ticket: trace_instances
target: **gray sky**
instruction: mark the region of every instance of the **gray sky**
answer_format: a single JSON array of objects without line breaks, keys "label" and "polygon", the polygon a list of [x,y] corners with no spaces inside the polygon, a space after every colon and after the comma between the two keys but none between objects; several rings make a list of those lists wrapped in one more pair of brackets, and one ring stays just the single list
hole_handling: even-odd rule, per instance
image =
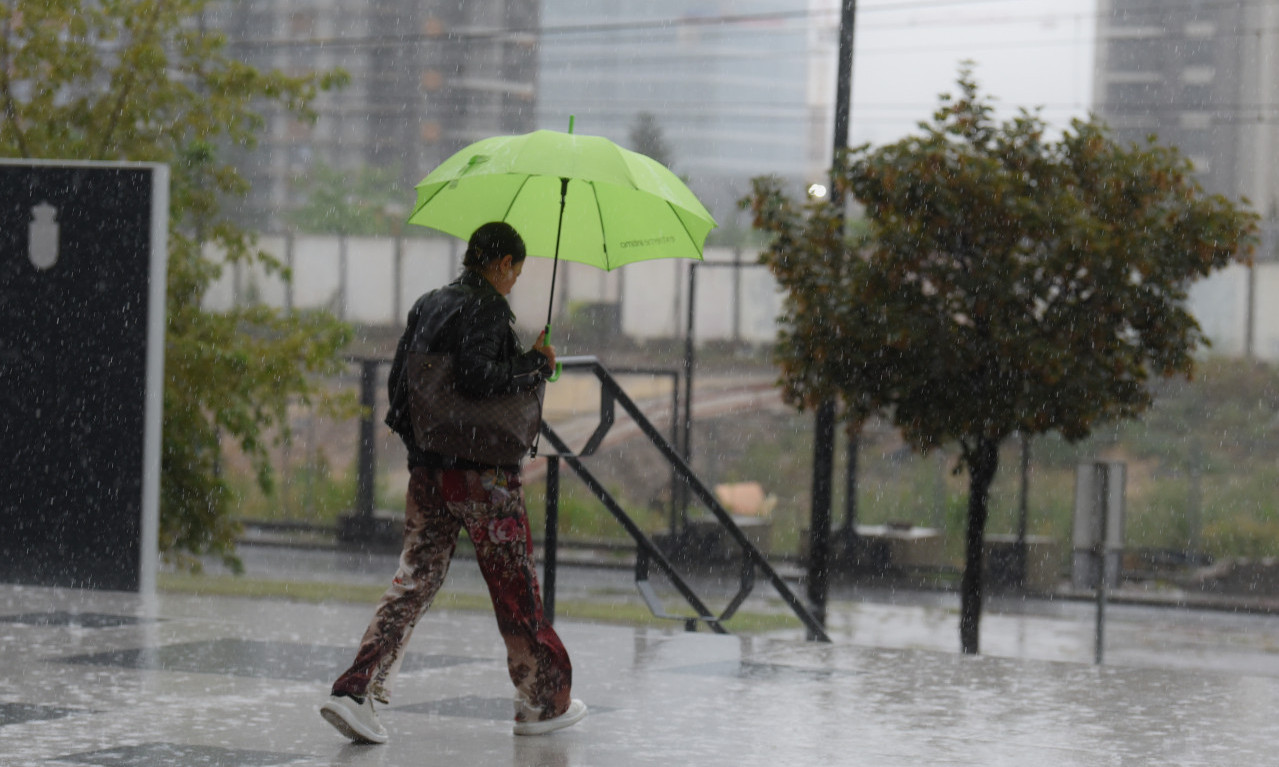
[{"label": "gray sky", "polygon": [[997,99],[1001,116],[1010,116],[1017,108],[1043,106],[1043,117],[1055,127],[1065,128],[1072,117],[1086,117],[1091,104],[1097,0],[874,0],[858,3],[854,65],[852,143],[888,143],[913,130],[916,122],[929,116],[941,92],[953,92],[960,61],[973,59],[977,78],[984,91]]}]

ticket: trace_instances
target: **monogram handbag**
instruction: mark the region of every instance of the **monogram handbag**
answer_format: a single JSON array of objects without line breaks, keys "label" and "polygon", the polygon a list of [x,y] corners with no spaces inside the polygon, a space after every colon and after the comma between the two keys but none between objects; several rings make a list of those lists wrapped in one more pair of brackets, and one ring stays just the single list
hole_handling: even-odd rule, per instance
[{"label": "monogram handbag", "polygon": [[475,398],[463,393],[456,388],[452,355],[410,351],[407,358],[407,381],[409,385],[409,402],[416,443],[421,449],[485,464],[502,465],[518,464],[533,448],[540,428],[545,382],[540,382],[535,389],[491,397]]}]

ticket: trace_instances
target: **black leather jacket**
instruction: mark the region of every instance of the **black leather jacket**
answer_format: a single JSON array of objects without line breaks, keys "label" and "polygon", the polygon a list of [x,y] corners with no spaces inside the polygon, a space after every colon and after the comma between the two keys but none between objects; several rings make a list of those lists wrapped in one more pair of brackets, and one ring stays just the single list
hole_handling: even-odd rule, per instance
[{"label": "black leather jacket", "polygon": [[481,275],[468,269],[457,280],[418,299],[410,311],[405,331],[398,344],[388,379],[389,407],[385,422],[404,442],[409,452],[409,467],[482,469],[491,467],[454,457],[421,450],[416,446],[409,407],[409,388],[405,379],[406,362],[409,351],[453,354],[457,385],[469,394],[479,397],[492,396],[535,387],[547,374],[548,357],[535,350],[522,351],[513,327],[514,315],[505,298]]}]

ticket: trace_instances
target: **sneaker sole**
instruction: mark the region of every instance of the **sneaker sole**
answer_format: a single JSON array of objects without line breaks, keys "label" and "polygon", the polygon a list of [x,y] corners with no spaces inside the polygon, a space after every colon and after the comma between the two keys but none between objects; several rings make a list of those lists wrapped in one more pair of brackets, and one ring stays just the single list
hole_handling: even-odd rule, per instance
[{"label": "sneaker sole", "polygon": [[545,734],[574,725],[584,719],[589,709],[583,704],[580,710],[574,714],[570,711],[554,719],[532,722],[519,722],[514,727],[514,735],[529,736]]},{"label": "sneaker sole", "polygon": [[339,710],[326,706],[320,708],[320,714],[326,721],[343,735],[354,742],[364,744],[384,744],[388,737],[364,732],[356,728],[356,724],[347,720]]}]

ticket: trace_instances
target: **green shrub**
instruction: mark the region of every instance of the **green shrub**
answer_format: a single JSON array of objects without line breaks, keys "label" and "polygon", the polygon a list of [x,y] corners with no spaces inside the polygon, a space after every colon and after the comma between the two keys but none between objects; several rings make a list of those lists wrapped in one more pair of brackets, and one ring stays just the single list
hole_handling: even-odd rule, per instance
[{"label": "green shrub", "polygon": [[326,525],[335,524],[339,516],[350,512],[354,506],[356,487],[356,473],[354,468],[340,474],[334,471],[329,461],[322,451],[318,452],[303,464],[280,469],[277,480],[269,492],[265,492],[247,475],[233,474],[228,478],[238,519],[277,521],[295,521]]},{"label": "green shrub", "polygon": [[1260,520],[1245,513],[1216,518],[1205,526],[1202,535],[1203,551],[1217,558],[1230,556],[1255,558],[1279,556],[1279,520]]}]

